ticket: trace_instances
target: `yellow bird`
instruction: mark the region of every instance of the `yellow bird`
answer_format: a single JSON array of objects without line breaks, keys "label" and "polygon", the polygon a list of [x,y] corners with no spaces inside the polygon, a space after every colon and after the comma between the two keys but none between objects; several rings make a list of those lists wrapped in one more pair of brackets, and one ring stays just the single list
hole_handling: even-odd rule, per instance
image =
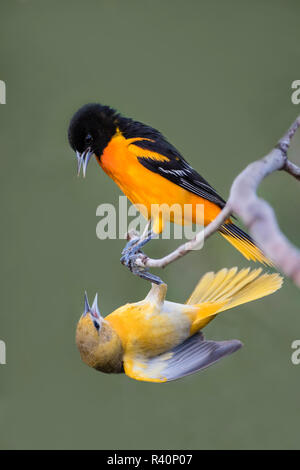
[{"label": "yellow bird", "polygon": [[282,277],[278,274],[261,274],[262,270],[239,269],[235,268],[223,269],[216,273],[209,272],[202,277],[186,304],[173,303],[165,300],[167,289],[167,284],[152,284],[152,288],[144,300],[122,306],[104,318],[100,314],[96,296],[93,304],[90,308],[86,295],[84,312],[77,325],[76,340],[82,360],[88,365],[99,371],[107,373],[125,373],[133,379],[151,382],[165,382],[177,379],[204,369],[226,356],[238,350],[243,344],[238,340],[220,341],[205,340],[200,330],[204,327],[219,313],[234,307],[268,295],[279,289],[282,284]]}]

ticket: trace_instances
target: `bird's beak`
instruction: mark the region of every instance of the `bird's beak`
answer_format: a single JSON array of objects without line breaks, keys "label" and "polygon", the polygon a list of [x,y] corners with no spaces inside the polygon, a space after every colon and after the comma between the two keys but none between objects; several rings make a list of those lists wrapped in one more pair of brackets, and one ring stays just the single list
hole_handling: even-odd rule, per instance
[{"label": "bird's beak", "polygon": [[98,294],[96,293],[93,303],[93,304],[90,311],[91,315],[96,318],[99,319],[101,318],[101,316],[98,305]]},{"label": "bird's beak", "polygon": [[84,309],[83,316],[86,316],[87,313],[90,312],[90,308],[88,300],[87,294],[85,291],[84,302]]},{"label": "bird's beak", "polygon": [[84,304],[84,309],[83,316],[86,316],[88,312],[92,317],[93,317],[99,320],[102,318],[99,310],[98,303],[98,294],[96,294],[92,305],[91,308],[88,301],[87,293],[85,291]]},{"label": "bird's beak", "polygon": [[90,147],[88,147],[85,151],[80,154],[78,151],[76,152],[77,164],[77,174],[79,177],[81,168],[82,166],[83,173],[83,177],[87,176],[86,175],[86,171],[88,163],[90,159],[94,152],[92,151]]}]

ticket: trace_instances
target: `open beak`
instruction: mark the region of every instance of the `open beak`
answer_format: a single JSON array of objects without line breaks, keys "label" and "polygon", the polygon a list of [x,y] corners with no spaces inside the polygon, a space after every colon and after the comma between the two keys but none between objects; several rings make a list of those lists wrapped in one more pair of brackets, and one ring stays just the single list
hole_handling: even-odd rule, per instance
[{"label": "open beak", "polygon": [[102,318],[99,310],[98,303],[98,294],[96,294],[92,305],[90,308],[89,302],[87,297],[87,293],[85,291],[84,304],[84,309],[83,316],[84,316],[88,313],[93,317],[99,320],[100,319]]},{"label": "open beak", "polygon": [[90,309],[89,302],[87,296],[87,294],[85,291],[84,302],[84,309],[83,316],[85,316],[89,311],[90,313]]},{"label": "open beak", "polygon": [[90,159],[94,152],[92,151],[90,147],[88,147],[85,151],[80,154],[78,151],[76,152],[77,162],[77,174],[79,177],[81,168],[82,166],[83,176],[84,178],[86,175],[86,171],[88,163]]},{"label": "open beak", "polygon": [[94,317],[100,320],[101,316],[98,305],[98,294],[96,293],[93,303],[92,308],[91,306],[90,312],[92,315]]}]

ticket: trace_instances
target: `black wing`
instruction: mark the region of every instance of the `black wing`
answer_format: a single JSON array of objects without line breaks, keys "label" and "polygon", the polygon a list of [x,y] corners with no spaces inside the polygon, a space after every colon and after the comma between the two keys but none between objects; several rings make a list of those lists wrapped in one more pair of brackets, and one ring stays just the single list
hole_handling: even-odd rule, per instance
[{"label": "black wing", "polygon": [[142,165],[151,171],[157,173],[170,181],[187,190],[199,196],[216,204],[221,208],[225,207],[226,202],[212,187],[209,183],[194,170],[184,159],[175,148],[164,139],[154,141],[144,140],[134,142],[133,145],[143,149],[158,153],[169,159],[167,160],[160,160],[153,158],[138,156],[138,159]]}]

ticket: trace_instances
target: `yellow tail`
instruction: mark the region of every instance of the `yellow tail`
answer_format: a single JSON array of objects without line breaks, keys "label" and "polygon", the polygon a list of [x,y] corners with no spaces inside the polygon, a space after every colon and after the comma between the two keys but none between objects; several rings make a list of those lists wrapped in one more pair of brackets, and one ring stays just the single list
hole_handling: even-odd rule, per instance
[{"label": "yellow tail", "polygon": [[220,228],[219,233],[240,252],[241,252],[246,259],[250,260],[257,261],[263,264],[272,266],[272,263],[255,244],[251,237],[247,234],[241,229],[235,225],[231,223],[227,223]]},{"label": "yellow tail", "polygon": [[199,306],[199,311],[195,320],[193,323],[191,333],[193,334],[197,331],[202,328],[213,319],[215,315],[226,310],[268,295],[278,290],[282,285],[283,279],[278,273],[270,274],[261,274],[262,270],[261,268],[253,270],[246,268],[239,271],[236,267],[229,269],[225,268],[216,273],[210,272],[205,274],[201,279],[186,303],[189,305],[195,305]]}]

